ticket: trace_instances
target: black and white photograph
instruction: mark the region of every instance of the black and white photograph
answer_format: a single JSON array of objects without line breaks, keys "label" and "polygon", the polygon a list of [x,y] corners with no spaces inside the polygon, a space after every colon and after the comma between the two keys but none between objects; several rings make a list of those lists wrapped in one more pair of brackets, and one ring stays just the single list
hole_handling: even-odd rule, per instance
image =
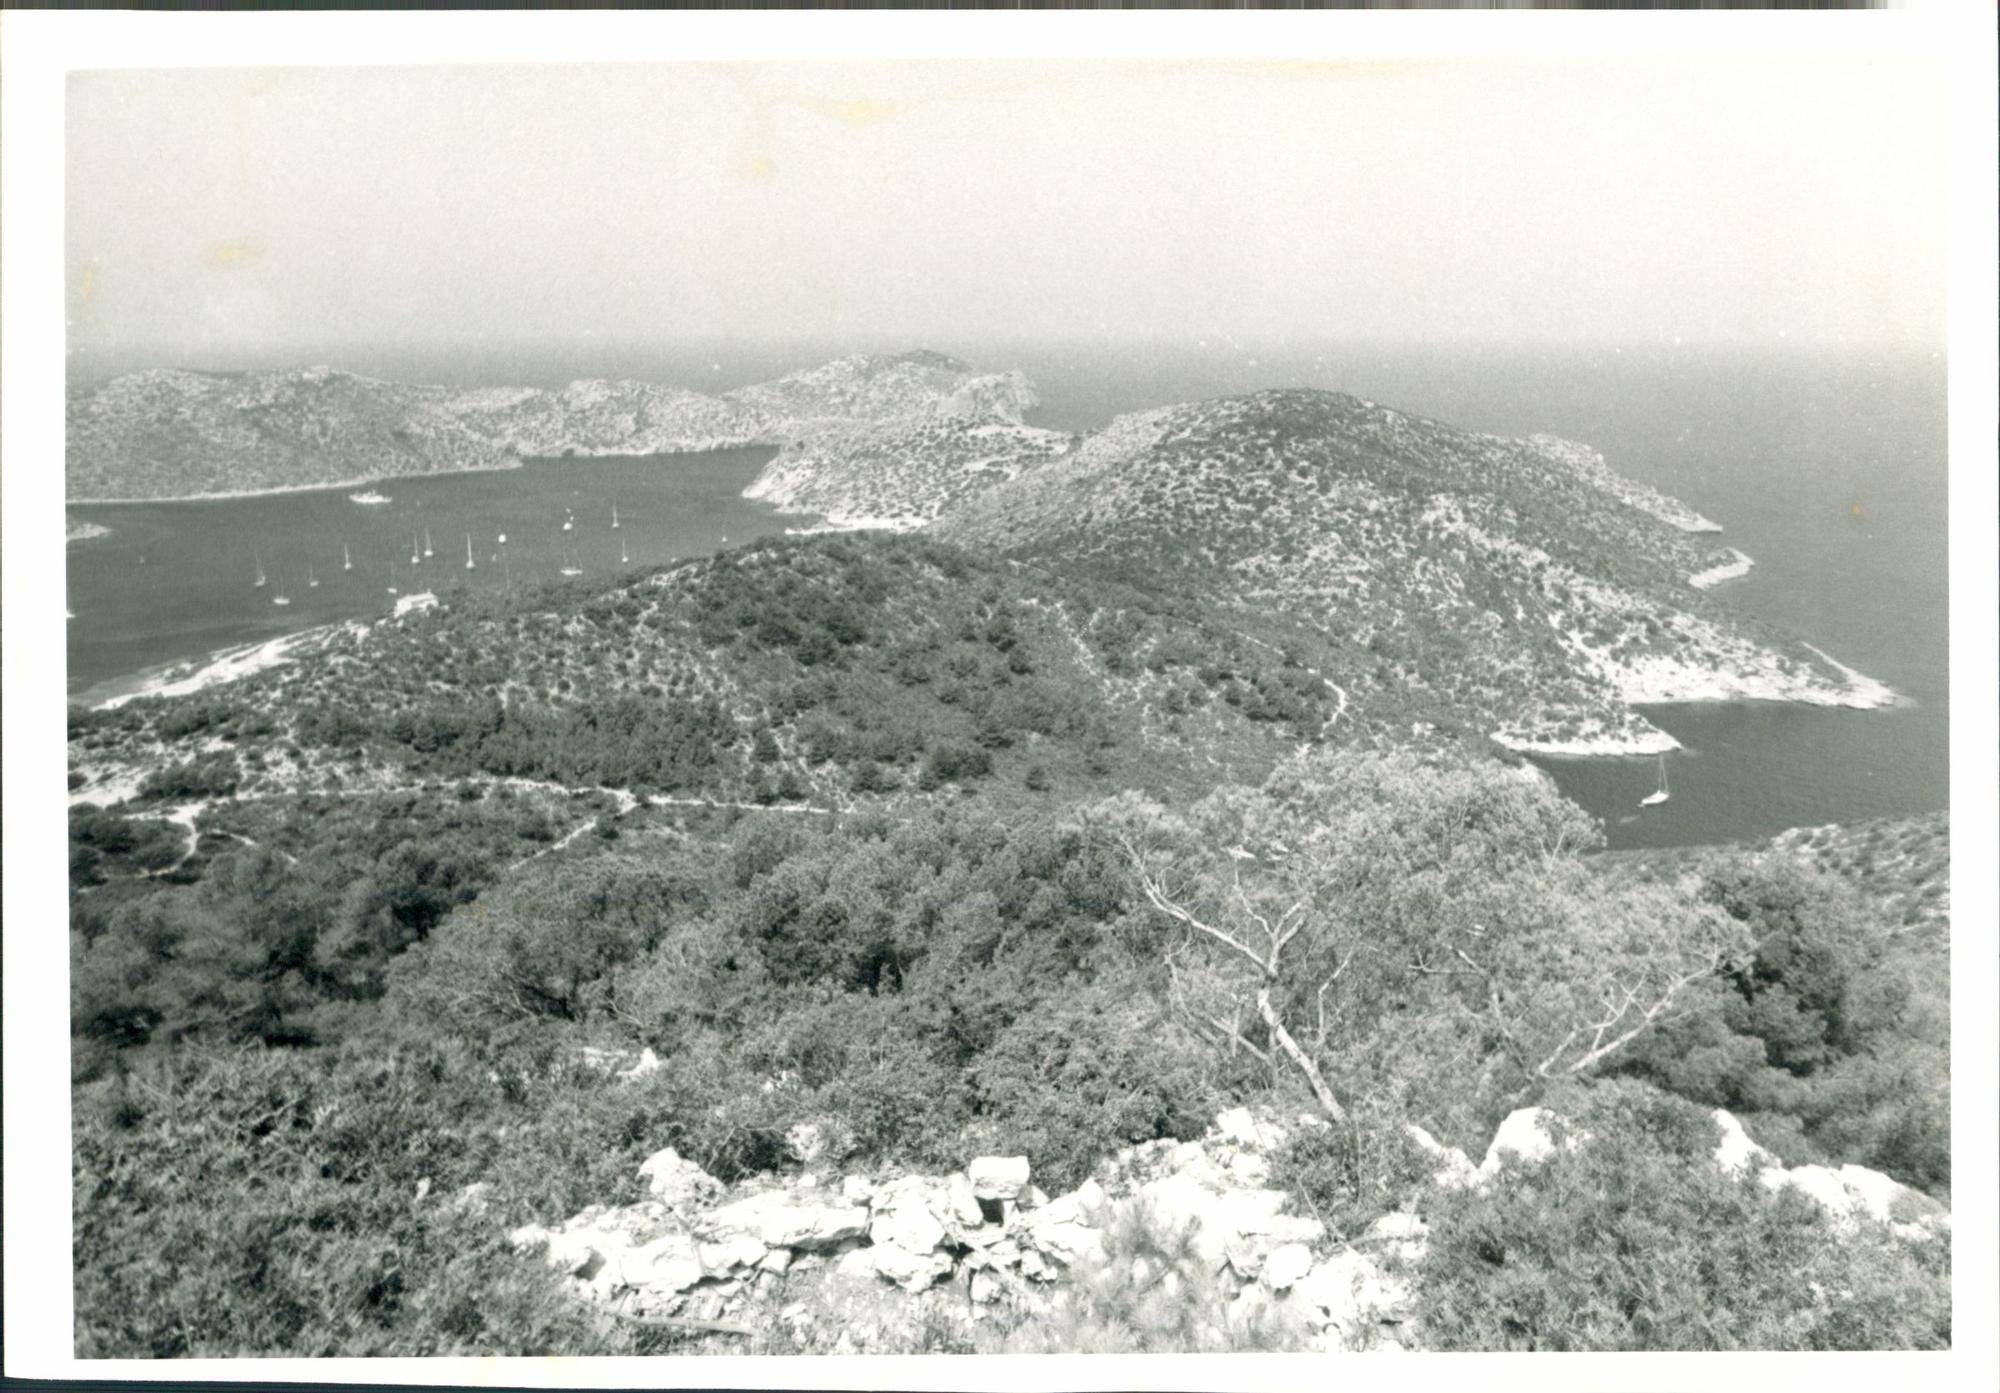
[{"label": "black and white photograph", "polygon": [[[1990,595],[1994,473],[1990,375],[1961,403],[1959,332],[1991,338],[1994,308],[1954,280],[1958,76],[1922,8],[1802,17],[1776,42],[1670,37],[1467,46],[1323,13],[1267,39],[1187,51],[854,46],[820,57],[694,43],[697,16],[651,15],[627,49],[452,61],[412,47],[122,48],[43,72],[62,120],[35,138],[60,202],[37,213],[48,273],[6,307],[60,318],[10,339],[7,411],[8,1084],[54,1100],[43,1131],[8,1118],[9,1239],[41,1208],[58,1245],[8,1296],[55,1302],[41,1340],[76,1373],[312,1379],[346,1360],[508,1358],[497,1377],[594,1382],[592,1356],[661,1384],[760,1381],[758,1356],[802,1383],[925,1354],[918,1385],[1087,1386],[1101,1376],[1226,1387],[1261,1364],[1017,1360],[1013,1356],[1313,1356],[1287,1379],[1417,1378],[1433,1354],[1992,1353],[1991,1319],[1953,1286],[1992,1268],[1993,637],[1962,647],[1959,607]],[[42,1153],[54,1191],[16,1188],[16,1151]]]}]

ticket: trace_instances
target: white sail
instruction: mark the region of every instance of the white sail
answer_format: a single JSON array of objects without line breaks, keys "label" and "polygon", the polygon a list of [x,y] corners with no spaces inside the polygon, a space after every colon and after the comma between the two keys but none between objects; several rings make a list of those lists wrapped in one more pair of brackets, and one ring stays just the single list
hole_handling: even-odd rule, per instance
[{"label": "white sail", "polygon": [[351,553],[347,544],[343,543],[343,571],[352,571]]},{"label": "white sail", "polygon": [[423,556],[430,557],[434,555],[431,537],[428,528],[425,528],[423,538]]},{"label": "white sail", "polygon": [[474,559],[469,532],[465,535],[466,547],[466,556],[465,569],[470,570],[476,569],[476,563]]}]

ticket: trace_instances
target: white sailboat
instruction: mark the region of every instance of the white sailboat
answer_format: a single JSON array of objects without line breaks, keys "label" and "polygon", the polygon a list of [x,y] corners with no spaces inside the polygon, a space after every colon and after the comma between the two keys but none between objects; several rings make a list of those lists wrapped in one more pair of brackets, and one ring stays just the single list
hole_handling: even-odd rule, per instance
[{"label": "white sailboat", "polygon": [[612,514],[611,527],[615,530],[621,527],[615,502],[612,507]]},{"label": "white sailboat", "polygon": [[1659,759],[1659,784],[1657,790],[1640,800],[1640,807],[1655,806],[1667,802],[1670,797],[1667,773],[1663,754]]},{"label": "white sailboat", "polygon": [[318,588],[319,584],[313,569],[309,564],[308,573],[308,588]]},{"label": "white sailboat", "polygon": [[559,569],[559,574],[565,577],[571,577],[580,576],[583,572],[573,555],[566,558],[565,564]]},{"label": "white sailboat", "polygon": [[566,517],[561,529],[566,532],[573,530],[574,523],[573,514]]},{"label": "white sailboat", "polygon": [[497,544],[503,546],[507,544],[507,536],[505,532],[500,532],[497,536]]},{"label": "white sailboat", "polygon": [[272,600],[273,606],[285,607],[291,604],[290,598],[281,592],[273,594]]},{"label": "white sailboat", "polygon": [[423,556],[428,558],[434,555],[431,537],[428,527],[425,527],[423,537]]},{"label": "white sailboat", "polygon": [[261,558],[253,554],[257,572],[254,584],[255,588],[264,588],[267,584],[267,577],[261,563]]},{"label": "white sailboat", "polygon": [[628,550],[621,540],[621,558],[620,556],[621,565],[630,565]]},{"label": "white sailboat", "polygon": [[352,571],[351,553],[348,544],[343,543],[343,571]]},{"label": "white sailboat", "polygon": [[473,554],[469,532],[465,535],[466,547],[466,556],[465,569],[470,570],[476,569],[476,563]]},{"label": "white sailboat", "polygon": [[418,541],[413,537],[411,565],[416,566],[421,564],[421,558]]}]

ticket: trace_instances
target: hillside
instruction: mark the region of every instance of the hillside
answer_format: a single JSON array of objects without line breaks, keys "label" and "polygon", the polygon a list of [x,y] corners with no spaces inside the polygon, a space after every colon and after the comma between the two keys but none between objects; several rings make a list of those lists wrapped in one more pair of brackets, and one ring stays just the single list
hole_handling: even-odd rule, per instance
[{"label": "hillside", "polygon": [[856,355],[720,395],[634,382],[579,381],[559,390],[422,386],[382,381],[320,367],[235,375],[158,370],[126,375],[67,395],[66,480],[71,501],[184,497],[327,485],[382,477],[512,467],[525,457],[661,454],[756,444],[789,445],[823,430],[902,425],[935,417],[1016,423],[1034,393],[1019,373],[985,377],[959,361],[923,351],[898,355]]},{"label": "hillside", "polygon": [[1240,633],[1187,606],[1114,585],[1089,585],[919,539],[822,537],[771,541],[629,580],[615,587],[558,586],[518,609],[503,597],[448,590],[441,604],[373,624],[332,627],[292,644],[281,666],[179,701],[149,700],[75,718],[82,798],[207,751],[222,731],[248,794],[406,783],[413,777],[516,776],[645,792],[842,806],[905,789],[1004,787],[1029,798],[1039,788],[1197,787],[1257,768],[1328,727],[1338,696],[1285,647],[1283,621]]},{"label": "hillside", "polygon": [[1275,609],[1320,629],[1344,656],[1330,676],[1350,688],[1361,712],[1398,710],[1419,694],[1511,748],[1559,753],[1645,752],[1672,747],[1672,739],[1631,710],[1632,703],[1745,698],[1860,706],[1886,704],[1893,694],[1806,647],[1757,632],[1703,596],[1691,580],[1719,559],[1689,538],[1715,526],[1670,499],[1616,476],[1593,450],[1544,436],[1514,441],[1455,429],[1341,394],[1287,389],[1127,415],[1058,460],[968,498],[939,521],[940,534],[965,545],[1227,599],[1246,609]]}]

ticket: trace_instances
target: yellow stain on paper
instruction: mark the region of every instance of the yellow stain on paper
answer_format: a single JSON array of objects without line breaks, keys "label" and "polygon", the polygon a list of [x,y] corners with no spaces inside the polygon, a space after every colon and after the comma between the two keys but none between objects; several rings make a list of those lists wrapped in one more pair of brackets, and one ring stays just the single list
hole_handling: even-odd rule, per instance
[{"label": "yellow stain on paper", "polygon": [[91,303],[96,290],[98,275],[98,269],[95,261],[84,264],[77,289],[77,297],[80,305],[87,306]]},{"label": "yellow stain on paper", "polygon": [[1859,519],[1866,518],[1861,503],[1857,501],[1851,504],[1851,513],[1855,518]]},{"label": "yellow stain on paper", "polygon": [[777,171],[776,162],[766,155],[758,154],[747,158],[740,164],[740,171],[743,177],[758,182],[769,182],[775,178]]},{"label": "yellow stain on paper", "polygon": [[861,98],[830,103],[825,108],[834,118],[850,126],[863,127],[877,124],[893,119],[902,114],[903,109],[900,103],[876,98]]},{"label": "yellow stain on paper", "polygon": [[261,257],[262,247],[254,241],[226,241],[211,246],[207,259],[210,265],[219,269],[225,269],[249,264]]}]

